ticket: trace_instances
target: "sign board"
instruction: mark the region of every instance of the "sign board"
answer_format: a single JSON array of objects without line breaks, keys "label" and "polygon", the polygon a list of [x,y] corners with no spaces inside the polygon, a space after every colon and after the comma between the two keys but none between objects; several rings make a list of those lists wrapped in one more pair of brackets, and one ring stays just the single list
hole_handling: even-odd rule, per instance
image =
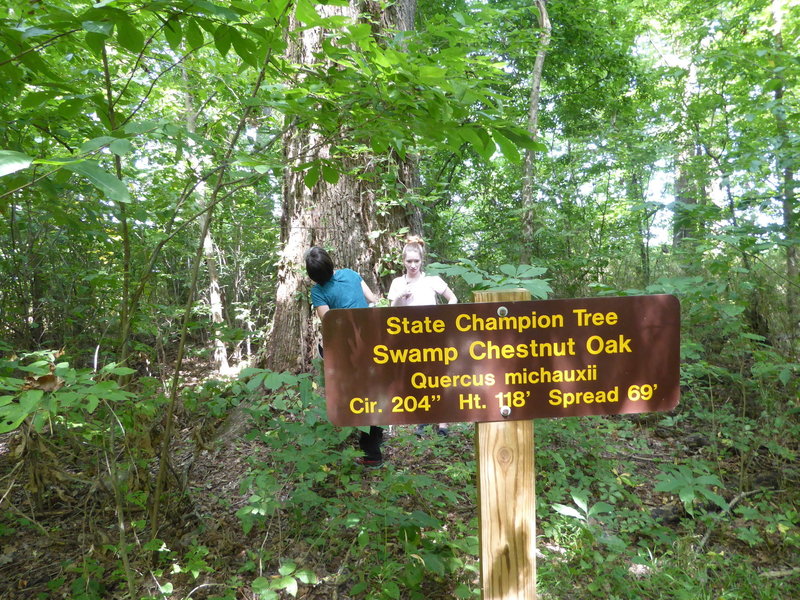
[{"label": "sign board", "polygon": [[328,311],[323,320],[324,363],[327,410],[330,421],[339,426],[355,426],[451,422],[484,422],[552,417],[621,414],[672,410],[679,401],[680,306],[676,297],[669,295],[642,296],[334,310]]}]

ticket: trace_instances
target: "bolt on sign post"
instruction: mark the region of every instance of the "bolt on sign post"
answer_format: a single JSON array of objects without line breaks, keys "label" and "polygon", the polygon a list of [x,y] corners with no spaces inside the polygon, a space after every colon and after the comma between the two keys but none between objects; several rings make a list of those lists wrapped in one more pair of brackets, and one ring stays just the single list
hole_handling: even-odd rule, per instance
[{"label": "bolt on sign post", "polygon": [[485,600],[535,599],[535,524],[533,418],[624,414],[672,410],[679,402],[680,307],[676,296],[662,295],[530,301],[526,290],[476,293],[475,304],[329,310],[322,322],[327,413],[332,423],[342,426],[475,422],[481,507],[482,586]]}]

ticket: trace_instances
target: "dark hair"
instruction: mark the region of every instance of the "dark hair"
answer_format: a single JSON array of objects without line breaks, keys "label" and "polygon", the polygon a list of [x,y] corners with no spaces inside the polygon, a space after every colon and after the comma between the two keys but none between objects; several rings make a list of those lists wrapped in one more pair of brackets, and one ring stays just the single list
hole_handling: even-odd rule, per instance
[{"label": "dark hair", "polygon": [[324,249],[317,246],[314,246],[307,251],[305,255],[306,269],[309,276],[312,280],[319,284],[323,284],[327,282],[332,278],[334,270],[332,259]]}]

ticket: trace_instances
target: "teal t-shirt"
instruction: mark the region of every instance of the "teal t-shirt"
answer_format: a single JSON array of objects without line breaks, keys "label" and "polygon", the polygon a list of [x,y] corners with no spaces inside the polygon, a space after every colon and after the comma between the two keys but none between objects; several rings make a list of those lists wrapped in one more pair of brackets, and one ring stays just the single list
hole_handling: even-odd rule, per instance
[{"label": "teal t-shirt", "polygon": [[353,270],[344,268],[335,271],[331,279],[324,284],[315,284],[311,290],[312,305],[315,307],[327,305],[330,309],[349,308],[368,308],[368,303],[364,295],[361,284],[362,280],[361,276]]}]

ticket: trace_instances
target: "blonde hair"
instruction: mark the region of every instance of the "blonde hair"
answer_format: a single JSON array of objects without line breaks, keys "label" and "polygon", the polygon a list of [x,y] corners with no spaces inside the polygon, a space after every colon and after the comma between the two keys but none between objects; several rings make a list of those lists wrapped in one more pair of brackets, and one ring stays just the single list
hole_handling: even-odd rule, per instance
[{"label": "blonde hair", "polygon": [[406,257],[406,253],[410,250],[415,251],[420,255],[420,259],[424,264],[425,256],[425,243],[422,237],[415,235],[410,235],[406,238],[406,242],[402,252],[403,261]]}]

